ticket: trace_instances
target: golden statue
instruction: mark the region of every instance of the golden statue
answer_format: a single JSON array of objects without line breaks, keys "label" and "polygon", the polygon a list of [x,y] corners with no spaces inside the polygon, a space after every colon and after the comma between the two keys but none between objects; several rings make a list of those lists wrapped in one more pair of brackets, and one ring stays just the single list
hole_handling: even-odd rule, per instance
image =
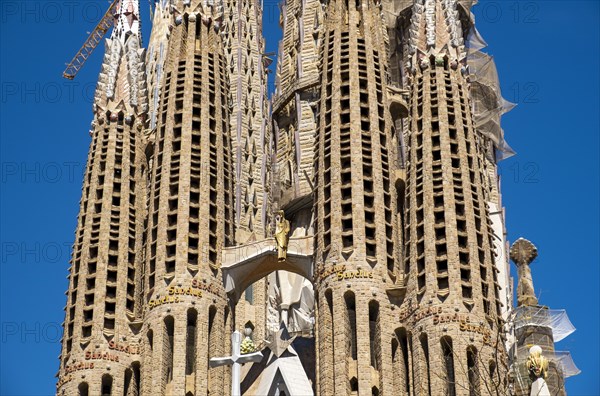
[{"label": "golden statue", "polygon": [[275,237],[277,245],[278,253],[278,261],[284,261],[286,260],[289,237],[290,225],[289,220],[285,219],[283,210],[278,210],[276,217],[276,224]]},{"label": "golden statue", "polygon": [[528,350],[530,354],[527,360],[526,364],[532,383],[531,385],[530,396],[550,396],[551,394],[545,380],[547,376],[549,364],[548,359],[542,355],[542,347],[535,345]]},{"label": "golden statue", "polygon": [[527,368],[529,372],[533,379],[542,378],[546,379],[549,364],[547,358],[542,355],[542,348],[534,344],[529,350],[530,354],[527,360]]}]

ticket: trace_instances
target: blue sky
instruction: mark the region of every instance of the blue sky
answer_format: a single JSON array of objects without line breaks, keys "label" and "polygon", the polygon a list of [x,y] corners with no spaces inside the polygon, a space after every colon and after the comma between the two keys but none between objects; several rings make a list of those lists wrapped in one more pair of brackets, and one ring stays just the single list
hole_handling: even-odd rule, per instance
[{"label": "blue sky", "polygon": [[[519,105],[502,119],[507,139],[518,155],[501,163],[502,189],[510,241],[522,236],[536,243],[540,253],[532,268],[536,290],[541,303],[555,309],[565,308],[578,331],[557,345],[558,350],[570,350],[582,373],[567,380],[569,395],[599,395],[599,384],[599,132],[599,3],[595,1],[482,1],[474,8],[478,28],[490,46],[485,50],[495,56],[505,98]],[[1,182],[0,279],[1,312],[0,395],[53,395],[58,361],[70,246],[73,242],[84,167],[90,138],[91,102],[104,46],[100,47],[73,82],[61,78],[64,65],[72,57],[108,6],[107,0],[73,1],[0,1],[0,72]],[[276,51],[279,38],[278,11],[274,0],[265,0],[267,51]],[[145,41],[149,38],[148,2],[141,0]]]}]

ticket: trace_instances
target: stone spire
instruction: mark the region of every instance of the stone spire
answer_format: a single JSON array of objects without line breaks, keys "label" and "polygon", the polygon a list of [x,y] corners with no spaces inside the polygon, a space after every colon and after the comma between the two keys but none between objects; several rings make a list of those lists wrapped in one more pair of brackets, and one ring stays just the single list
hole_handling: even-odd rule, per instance
[{"label": "stone spire", "polygon": [[409,59],[408,69],[412,69],[417,66],[415,59],[419,64],[428,62],[425,58],[429,56],[449,56],[455,68],[458,64],[457,61],[464,59],[466,54],[458,8],[458,0],[417,0],[413,5],[409,28],[408,53],[414,56]]},{"label": "stone spire", "polygon": [[392,178],[396,155],[397,137],[389,108],[387,64],[388,56],[388,36],[381,13],[381,3],[373,0],[351,1],[336,0],[326,3],[318,35],[320,46],[320,92],[314,150],[315,158],[313,166],[315,235],[315,299],[317,303],[317,394],[394,394],[388,322],[391,312],[386,290],[393,282],[392,276],[398,265],[396,237],[394,231],[398,221],[395,215],[397,196]]},{"label": "stone spire", "polygon": [[[507,360],[502,337],[503,331],[502,308],[494,251],[494,235],[487,198],[484,162],[486,151],[485,143],[474,127],[469,83],[464,48],[463,23],[469,23],[468,14],[455,0],[427,0],[415,2],[406,17],[400,20],[403,37],[403,72],[405,87],[410,91],[409,122],[404,136],[407,150],[404,200],[403,204],[404,240],[404,276],[407,281],[405,299],[400,308],[400,326],[396,331],[399,348],[396,357],[399,380],[408,384],[399,394],[418,392],[459,394],[463,392],[487,394],[486,384],[496,383],[502,394],[504,385],[482,368],[492,361],[498,362],[497,373],[506,373]],[[406,364],[407,353],[416,365]]]},{"label": "stone spire", "polygon": [[518,267],[517,307],[511,312],[509,326],[512,331],[510,338],[512,342],[509,350],[510,364],[510,380],[513,394],[517,396],[528,396],[565,395],[565,379],[570,376],[579,374],[579,370],[575,365],[569,352],[556,350],[556,343],[568,336],[575,330],[564,311],[550,309],[546,306],[539,305],[534,290],[530,265],[534,261],[538,254],[537,248],[529,241],[520,237],[510,248],[510,258]]},{"label": "stone spire", "polygon": [[154,10],[152,14],[152,28],[149,41],[146,61],[148,78],[149,128],[147,132],[152,140],[155,136],[154,133],[156,128],[158,115],[157,115],[162,87],[165,62],[167,58],[168,46],[168,39],[172,26],[171,7],[168,0],[160,0],[155,3]]},{"label": "stone spire", "polygon": [[141,47],[141,28],[139,8],[139,0],[121,0],[115,15],[115,25],[111,35],[111,39],[117,39],[124,44],[132,35]]},{"label": "stone spire", "polygon": [[[221,279],[221,248],[234,244],[232,159],[230,154],[227,66],[224,50],[222,11],[218,1],[173,1],[165,17],[169,32],[163,48],[164,63],[153,143],[149,192],[144,291],[144,359],[142,394],[195,394],[228,394],[230,378],[222,367],[209,370],[208,361],[210,357],[222,355],[229,349],[227,333],[232,321]],[[157,36],[157,43],[163,43]]]},{"label": "stone spire", "polygon": [[234,164],[235,188],[234,200],[235,212],[236,240],[240,243],[265,238],[268,228],[266,168],[269,158],[268,113],[267,88],[267,70],[265,66],[265,43],[262,32],[263,5],[257,0],[227,1],[224,10],[224,27],[225,53],[228,69],[228,80],[230,88],[228,103],[230,107],[230,133],[232,145],[232,159]]},{"label": "stone spire", "polygon": [[141,275],[146,192],[146,167],[143,131],[146,127],[147,110],[144,55],[139,34],[139,1],[125,0],[118,5],[115,26],[110,39],[106,39],[106,50],[93,103],[94,117],[90,130],[91,142],[87,163],[69,278],[69,287],[57,395],[138,394],[141,379],[138,337],[142,312],[141,289]]},{"label": "stone spire", "polygon": [[107,105],[110,100],[122,108],[127,107],[128,112],[137,111],[148,112],[147,98],[145,58],[145,51],[142,47],[141,36],[141,27],[139,19],[139,0],[123,0],[119,3],[115,16],[115,25],[110,38],[106,40],[106,50],[104,60],[98,82],[94,105],[95,112],[108,110]]}]

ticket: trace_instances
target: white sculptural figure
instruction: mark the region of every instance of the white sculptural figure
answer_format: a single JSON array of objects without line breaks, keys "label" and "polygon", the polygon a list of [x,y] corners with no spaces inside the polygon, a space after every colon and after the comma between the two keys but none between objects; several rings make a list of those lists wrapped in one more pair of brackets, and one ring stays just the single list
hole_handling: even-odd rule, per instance
[{"label": "white sculptural figure", "polygon": [[[311,281],[295,273],[279,270],[269,275],[269,298],[267,308],[267,328],[273,331],[277,331],[282,321],[290,332],[311,331],[313,327],[314,305],[314,295]],[[291,225],[289,221],[285,219],[283,211],[278,211],[276,218],[276,231],[275,235],[278,249],[278,259],[283,262],[286,258],[287,248],[289,238],[301,238],[310,234],[311,214],[307,213],[295,214],[295,218],[293,230],[290,236]]]},{"label": "white sculptural figure", "polygon": [[547,358],[542,355],[542,347],[535,345],[530,348],[529,352],[530,354],[527,360],[527,368],[533,382],[531,387],[530,396],[550,396],[551,394],[545,380],[547,373],[549,364]]}]

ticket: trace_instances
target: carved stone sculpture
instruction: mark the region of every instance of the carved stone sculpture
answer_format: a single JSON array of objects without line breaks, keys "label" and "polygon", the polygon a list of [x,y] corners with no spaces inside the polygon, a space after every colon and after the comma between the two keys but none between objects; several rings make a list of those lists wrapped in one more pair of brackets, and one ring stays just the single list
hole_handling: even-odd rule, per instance
[{"label": "carved stone sculpture", "polygon": [[523,238],[519,238],[511,247],[510,252],[510,257],[516,265],[518,270],[518,277],[517,298],[518,306],[534,306],[538,304],[538,301],[535,295],[531,271],[530,264],[537,256],[537,248],[529,241]]}]

